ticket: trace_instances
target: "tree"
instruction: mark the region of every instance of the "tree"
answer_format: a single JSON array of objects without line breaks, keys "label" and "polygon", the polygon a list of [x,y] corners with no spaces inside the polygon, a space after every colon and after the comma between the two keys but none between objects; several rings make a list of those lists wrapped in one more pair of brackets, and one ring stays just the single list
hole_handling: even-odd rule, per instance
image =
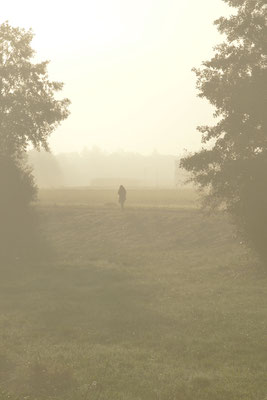
[{"label": "tree", "polygon": [[266,244],[267,232],[267,115],[266,111],[267,99],[266,93],[267,81],[267,26],[266,22],[267,14],[266,0],[223,0],[236,9],[236,13],[228,18],[220,18],[215,22],[220,33],[225,35],[226,40],[215,48],[215,55],[211,60],[204,62],[200,69],[194,69],[197,76],[197,86],[200,98],[206,98],[215,108],[215,116],[219,121],[213,126],[202,126],[197,128],[202,135],[203,147],[200,151],[183,158],[180,165],[191,173],[191,180],[206,193],[204,197],[207,207],[224,207],[232,217],[240,233],[249,245],[253,248],[263,257],[267,258],[267,248]]},{"label": "tree", "polygon": [[31,44],[33,37],[32,31],[11,27],[7,22],[0,25],[0,129],[0,149],[3,154],[19,154],[26,151],[29,144],[32,144],[38,150],[41,146],[48,150],[48,138],[58,125],[63,120],[69,115],[68,107],[70,103],[68,99],[59,100],[55,99],[55,93],[62,89],[63,83],[57,82],[49,81],[48,77],[47,68],[48,62],[34,63],[32,61],[34,54]]},{"label": "tree", "polygon": [[[0,241],[1,247],[6,249],[7,240],[14,244],[14,235],[16,234],[19,242],[25,232],[25,219],[28,214],[29,205],[36,195],[36,187],[29,167],[26,162],[26,153],[29,145],[39,150],[42,147],[48,150],[48,137],[69,114],[68,107],[70,103],[69,99],[57,100],[54,95],[63,88],[63,83],[50,81],[48,77],[47,68],[48,62],[33,63],[34,52],[31,46],[33,35],[31,30],[27,31],[23,29],[11,27],[7,22],[0,25],[0,188],[1,192],[0,201],[0,216],[1,220],[0,235]],[[22,233],[18,237],[18,232]]]}]

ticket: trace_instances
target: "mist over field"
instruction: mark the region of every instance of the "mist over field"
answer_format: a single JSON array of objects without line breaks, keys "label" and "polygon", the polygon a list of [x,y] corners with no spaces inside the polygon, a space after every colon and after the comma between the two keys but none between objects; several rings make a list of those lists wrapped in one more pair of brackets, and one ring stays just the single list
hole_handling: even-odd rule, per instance
[{"label": "mist over field", "polygon": [[29,162],[33,168],[33,173],[39,187],[49,187],[66,186],[70,187],[81,186],[97,186],[117,188],[122,182],[128,187],[173,187],[183,185],[186,179],[187,174],[183,170],[179,168],[179,160],[178,156],[170,155],[162,155],[155,151],[146,156],[141,154],[122,151],[118,152],[110,153],[105,152],[98,148],[89,149],[85,149],[80,153],[66,153],[55,155],[44,152],[38,152],[33,150],[29,152]]},{"label": "mist over field", "polygon": [[105,0],[47,1],[41,5],[31,0],[2,2],[0,20],[0,400],[267,400],[267,124],[266,101],[267,75],[267,0]]}]

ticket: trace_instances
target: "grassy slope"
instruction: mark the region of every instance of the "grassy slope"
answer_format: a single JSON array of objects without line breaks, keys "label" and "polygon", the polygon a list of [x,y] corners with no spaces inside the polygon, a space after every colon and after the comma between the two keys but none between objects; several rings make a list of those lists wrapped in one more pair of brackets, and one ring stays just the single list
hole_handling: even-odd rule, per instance
[{"label": "grassy slope", "polygon": [[242,247],[235,241],[230,227],[222,216],[206,218],[198,210],[130,208],[121,213],[118,209],[98,207],[41,207],[43,232],[53,245],[51,260],[26,267],[15,266],[7,271],[3,267],[0,285],[1,336],[0,351],[0,386],[4,389],[33,399],[142,400],[205,400],[264,400],[267,393],[266,373],[267,369],[266,350],[267,313],[266,300],[267,274],[248,261]]}]

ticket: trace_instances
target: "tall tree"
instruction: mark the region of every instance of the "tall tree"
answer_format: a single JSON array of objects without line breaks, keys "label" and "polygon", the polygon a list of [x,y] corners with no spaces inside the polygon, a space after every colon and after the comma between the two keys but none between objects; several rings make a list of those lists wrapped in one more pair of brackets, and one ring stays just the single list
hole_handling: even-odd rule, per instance
[{"label": "tall tree", "polygon": [[31,46],[33,35],[32,30],[28,31],[10,26],[8,21],[0,25],[0,188],[1,192],[0,201],[0,217],[1,221],[0,230],[0,253],[7,249],[8,242],[14,250],[14,237],[17,236],[17,242],[21,241],[25,232],[29,205],[37,192],[31,172],[25,161],[27,148],[31,145],[37,149],[44,148],[48,150],[48,137],[69,114],[68,107],[70,102],[68,99],[58,100],[54,95],[63,88],[63,83],[50,81],[48,77],[47,68],[48,62],[33,63],[34,52]]},{"label": "tall tree", "polygon": [[48,62],[36,63],[32,61],[34,54],[31,44],[33,37],[32,31],[26,31],[23,29],[11,27],[6,21],[0,27],[0,150],[2,154],[11,154],[20,153],[27,150],[28,145],[31,144],[36,148],[44,147],[48,150],[48,144],[47,140],[49,136],[55,129],[61,121],[65,119],[69,114],[68,109],[69,103],[68,99],[59,100],[55,99],[55,93],[61,90],[63,86],[63,83],[50,81],[48,78],[47,68]]},{"label": "tall tree", "polygon": [[197,128],[202,135],[203,147],[200,151],[181,159],[181,166],[191,173],[192,181],[205,191],[205,204],[210,207],[218,207],[223,206],[233,218],[239,232],[251,247],[255,249],[263,258],[267,256],[266,240],[267,236],[267,93],[267,9],[266,0],[223,0],[236,9],[236,13],[228,18],[220,18],[215,22],[220,33],[225,34],[225,41],[216,47],[214,57],[210,60],[204,62],[201,68],[194,70],[197,76],[197,87],[200,97],[205,98],[215,107],[215,116],[219,121],[213,126],[202,126]]}]

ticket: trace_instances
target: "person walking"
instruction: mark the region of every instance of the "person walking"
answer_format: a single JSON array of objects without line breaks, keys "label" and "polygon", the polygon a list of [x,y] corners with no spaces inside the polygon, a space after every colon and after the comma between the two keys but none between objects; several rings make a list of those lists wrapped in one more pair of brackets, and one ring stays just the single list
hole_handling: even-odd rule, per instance
[{"label": "person walking", "polygon": [[121,206],[122,211],[124,208],[124,204],[126,200],[126,192],[127,194],[126,190],[123,185],[120,185],[118,192],[119,200],[118,200]]}]

